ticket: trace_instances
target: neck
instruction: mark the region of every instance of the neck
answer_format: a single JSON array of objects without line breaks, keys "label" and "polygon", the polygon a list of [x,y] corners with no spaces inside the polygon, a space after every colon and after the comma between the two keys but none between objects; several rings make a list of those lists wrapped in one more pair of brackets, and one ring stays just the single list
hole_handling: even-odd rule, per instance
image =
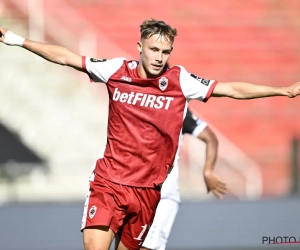
[{"label": "neck", "polygon": [[139,63],[138,66],[137,70],[140,77],[143,78],[149,78],[146,72],[145,71],[143,65],[142,67],[142,63]]}]

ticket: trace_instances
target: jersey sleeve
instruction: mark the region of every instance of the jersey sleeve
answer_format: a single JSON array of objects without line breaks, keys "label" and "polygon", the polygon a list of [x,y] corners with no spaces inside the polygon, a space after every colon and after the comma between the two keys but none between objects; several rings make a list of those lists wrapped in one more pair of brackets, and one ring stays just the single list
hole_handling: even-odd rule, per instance
[{"label": "jersey sleeve", "polygon": [[108,60],[106,59],[99,59],[87,57],[82,57],[82,68],[86,71],[89,76],[91,81],[94,82],[98,82],[107,83],[108,79],[121,67],[124,62],[125,58],[116,58]]},{"label": "jersey sleeve", "polygon": [[190,112],[190,110],[188,109],[184,120],[182,132],[183,134],[186,133],[191,135],[195,137],[199,137],[197,136],[202,133],[203,130],[207,127],[207,123],[203,121]]},{"label": "jersey sleeve", "polygon": [[197,76],[191,73],[188,73],[184,67],[180,66],[179,67],[181,68],[180,73],[180,83],[183,93],[188,101],[197,99],[198,100],[205,102],[209,99],[218,81],[214,80],[205,79]]}]

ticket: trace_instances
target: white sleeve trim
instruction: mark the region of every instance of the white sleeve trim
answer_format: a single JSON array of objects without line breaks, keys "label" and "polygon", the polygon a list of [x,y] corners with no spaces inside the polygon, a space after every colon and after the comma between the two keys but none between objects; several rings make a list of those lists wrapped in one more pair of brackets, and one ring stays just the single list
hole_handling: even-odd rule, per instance
[{"label": "white sleeve trim", "polygon": [[108,60],[101,61],[101,59],[98,60],[100,61],[91,61],[91,57],[86,57],[85,60],[85,66],[88,73],[90,77],[94,82],[98,82],[107,83],[109,79],[122,65],[126,59],[124,58],[116,58]]},{"label": "white sleeve trim", "polygon": [[198,77],[192,74],[188,73],[184,67],[178,65],[179,68],[180,66],[180,83],[182,91],[188,101],[195,99],[206,102],[208,98],[209,98],[212,91],[212,89],[217,82],[218,81],[212,80],[207,80],[203,78]]}]

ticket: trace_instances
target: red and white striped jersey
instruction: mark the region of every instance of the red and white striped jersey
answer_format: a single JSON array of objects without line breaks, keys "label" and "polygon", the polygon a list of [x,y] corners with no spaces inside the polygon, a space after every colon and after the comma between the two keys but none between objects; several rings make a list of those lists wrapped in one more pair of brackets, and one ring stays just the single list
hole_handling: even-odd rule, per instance
[{"label": "red and white striped jersey", "polygon": [[163,183],[173,163],[181,135],[181,131],[189,99],[197,99],[206,102],[218,81],[204,79],[189,73],[181,66],[175,66],[165,71],[163,75],[152,79],[141,78],[137,72],[138,61],[128,61],[124,58],[116,58],[109,60],[83,57],[83,66],[92,81],[105,83],[108,89],[109,101],[109,111],[107,133],[107,143],[103,158],[97,161],[95,172],[107,180],[124,185],[153,188]]}]

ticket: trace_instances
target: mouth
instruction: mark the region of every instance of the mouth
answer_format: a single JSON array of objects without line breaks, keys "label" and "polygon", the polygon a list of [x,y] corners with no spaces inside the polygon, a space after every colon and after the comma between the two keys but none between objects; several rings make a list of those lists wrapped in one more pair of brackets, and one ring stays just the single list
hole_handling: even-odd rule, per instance
[{"label": "mouth", "polygon": [[155,64],[151,64],[152,68],[155,70],[161,70],[163,66],[164,65]]}]

